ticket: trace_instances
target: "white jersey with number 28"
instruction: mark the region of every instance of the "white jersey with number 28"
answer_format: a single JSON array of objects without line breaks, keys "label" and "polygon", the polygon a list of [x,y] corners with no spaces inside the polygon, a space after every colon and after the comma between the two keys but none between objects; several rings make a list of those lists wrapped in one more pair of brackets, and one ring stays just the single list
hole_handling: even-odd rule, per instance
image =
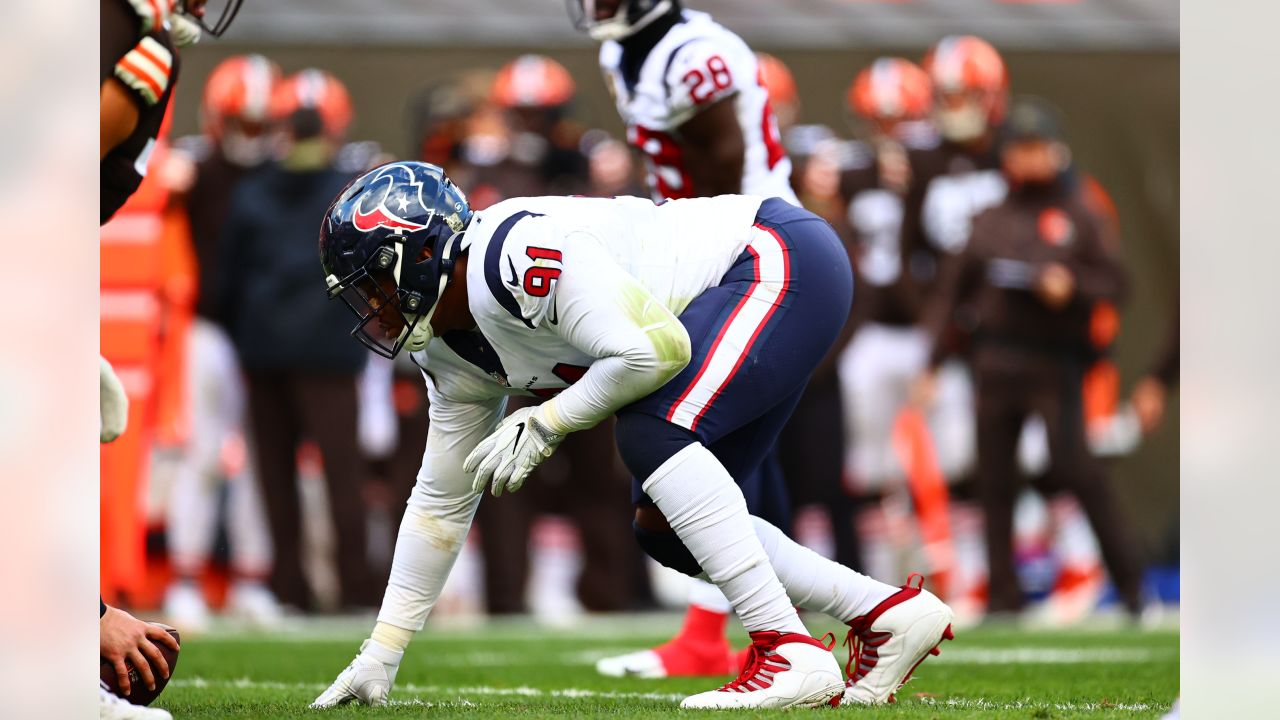
[{"label": "white jersey with number 28", "polygon": [[693,185],[684,161],[677,129],[710,104],[723,100],[734,102],[745,145],[741,193],[765,197],[777,197],[799,205],[790,184],[791,164],[784,151],[765,87],[761,83],[757,58],[743,40],[704,13],[684,9],[681,19],[648,52],[633,83],[625,77],[622,68],[623,47],[619,42],[604,42],[600,54],[601,67],[627,129],[628,142],[646,156],[649,187],[654,199],[695,197],[701,194]]}]

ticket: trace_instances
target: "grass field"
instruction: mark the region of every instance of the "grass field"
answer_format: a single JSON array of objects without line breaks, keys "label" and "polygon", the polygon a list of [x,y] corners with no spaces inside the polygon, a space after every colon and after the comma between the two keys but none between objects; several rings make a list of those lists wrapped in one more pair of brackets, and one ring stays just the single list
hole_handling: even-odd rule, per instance
[{"label": "grass field", "polygon": [[[372,622],[316,624],[279,634],[221,633],[185,640],[178,672],[159,703],[181,720],[201,718],[468,718],[665,717],[677,712],[680,697],[718,685],[720,681],[612,679],[598,676],[592,667],[597,658],[650,645],[668,637],[679,621],[675,616],[662,615],[617,619],[594,618],[560,631],[526,621],[428,630],[415,639],[400,670],[390,708],[345,707],[322,712],[307,710],[307,705],[349,661]],[[1153,718],[1165,713],[1178,690],[1178,634],[1169,630],[1028,631],[1009,628],[975,628],[958,633],[956,642],[944,643],[942,656],[926,660],[892,706],[877,708],[850,707],[797,712],[856,713],[859,718]],[[837,629],[810,621],[814,632]],[[846,650],[836,647],[843,665]]]}]

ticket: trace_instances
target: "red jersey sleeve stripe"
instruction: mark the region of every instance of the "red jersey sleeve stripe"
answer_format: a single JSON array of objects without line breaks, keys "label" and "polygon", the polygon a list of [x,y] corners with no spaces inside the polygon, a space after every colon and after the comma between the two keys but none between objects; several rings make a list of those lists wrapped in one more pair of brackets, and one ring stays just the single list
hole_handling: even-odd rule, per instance
[{"label": "red jersey sleeve stripe", "polygon": [[144,38],[133,51],[152,62],[165,76],[169,75],[171,70],[172,54],[159,43],[149,38]]}]

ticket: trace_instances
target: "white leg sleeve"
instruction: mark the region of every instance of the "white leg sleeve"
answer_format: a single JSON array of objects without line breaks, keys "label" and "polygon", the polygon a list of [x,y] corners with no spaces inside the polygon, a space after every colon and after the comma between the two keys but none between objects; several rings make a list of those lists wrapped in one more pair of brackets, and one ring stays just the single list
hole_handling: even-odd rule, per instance
[{"label": "white leg sleeve", "polygon": [[421,630],[430,611],[438,601],[440,593],[466,539],[480,496],[474,495],[453,512],[443,513],[410,500],[399,529],[388,583],[377,621],[412,631]]},{"label": "white leg sleeve", "polygon": [[695,442],[667,460],[644,482],[643,489],[662,512],[673,529],[709,577],[727,597],[747,630],[807,633],[776,575],[755,532],[741,491],[719,461],[701,444]]},{"label": "white leg sleeve", "polygon": [[803,609],[824,613],[844,622],[864,614],[896,592],[898,588],[878,581],[828,559],[790,539],[780,530],[763,519],[752,517],[756,533],[791,601]]},{"label": "white leg sleeve", "polygon": [[479,403],[452,403],[432,392],[429,429],[423,463],[399,528],[388,585],[377,621],[411,631],[420,630],[439,597],[446,580],[464,544],[481,496],[472,490],[470,476],[461,470],[463,460],[479,441],[495,427],[505,405],[505,399],[500,398]]},{"label": "white leg sleeve", "polygon": [[725,614],[732,612],[732,607],[729,601],[721,591],[712,583],[696,578],[691,578],[689,589],[689,604],[714,612]]}]

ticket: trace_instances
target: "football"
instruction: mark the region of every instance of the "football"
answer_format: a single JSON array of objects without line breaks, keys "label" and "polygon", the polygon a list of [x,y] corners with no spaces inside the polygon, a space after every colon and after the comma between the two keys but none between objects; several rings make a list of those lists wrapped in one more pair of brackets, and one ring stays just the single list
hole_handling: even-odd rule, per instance
[{"label": "football", "polygon": [[[169,679],[164,677],[152,666],[156,682],[155,690],[148,689],[135,667],[129,665],[129,676],[131,691],[128,695],[121,694],[115,669],[107,660],[100,659],[100,678],[110,691],[136,705],[149,705],[162,693]],[[166,646],[156,643],[157,647],[168,664],[171,678],[176,669],[179,653]],[[165,629],[180,645],[181,641],[180,633],[175,628],[159,623],[151,623]]]}]

